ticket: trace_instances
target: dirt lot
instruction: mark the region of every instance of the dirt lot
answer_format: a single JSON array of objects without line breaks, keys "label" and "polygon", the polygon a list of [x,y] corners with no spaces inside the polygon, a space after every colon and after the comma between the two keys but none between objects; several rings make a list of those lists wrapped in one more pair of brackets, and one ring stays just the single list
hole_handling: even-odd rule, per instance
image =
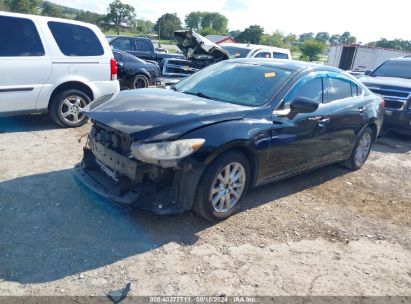
[{"label": "dirt lot", "polygon": [[174,216],[160,217],[138,211],[125,209],[95,195],[80,185],[72,176],[72,168],[80,159],[85,139],[78,141],[88,130],[89,126],[72,130],[57,128],[43,115],[0,119],[0,295],[102,295],[125,286],[127,282],[132,282],[131,295],[411,295],[411,139],[393,135],[380,139],[364,168],[354,173],[334,165],[304,175],[256,189],[246,199],[246,209],[222,223],[210,224],[190,213]]}]

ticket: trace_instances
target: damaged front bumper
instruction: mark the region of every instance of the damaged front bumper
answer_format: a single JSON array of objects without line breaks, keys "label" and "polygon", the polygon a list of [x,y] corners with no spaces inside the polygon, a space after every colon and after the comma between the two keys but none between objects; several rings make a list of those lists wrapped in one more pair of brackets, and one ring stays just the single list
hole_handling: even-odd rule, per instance
[{"label": "damaged front bumper", "polygon": [[104,197],[119,203],[128,205],[158,214],[168,214],[179,213],[191,209],[194,201],[198,182],[204,169],[202,165],[195,165],[188,160],[178,168],[169,168],[165,169],[155,165],[146,164],[126,157],[108,148],[101,144],[94,142],[91,146],[84,148],[84,153],[83,160],[75,166],[74,175],[81,183],[96,193]]}]

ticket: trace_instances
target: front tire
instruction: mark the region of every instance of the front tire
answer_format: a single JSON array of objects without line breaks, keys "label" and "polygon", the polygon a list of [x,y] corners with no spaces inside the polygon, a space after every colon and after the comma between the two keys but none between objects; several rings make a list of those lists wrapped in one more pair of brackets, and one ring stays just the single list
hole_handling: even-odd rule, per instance
[{"label": "front tire", "polygon": [[251,178],[249,161],[242,152],[234,151],[230,151],[222,155],[207,167],[200,181],[197,191],[196,199],[193,207],[193,211],[208,221],[219,221],[227,218],[233,214],[238,208],[249,187]]},{"label": "front tire", "polygon": [[356,143],[352,152],[350,158],[343,162],[342,165],[352,170],[356,170],[360,169],[367,159],[371,150],[371,148],[374,136],[374,131],[368,127],[362,131],[358,137]]},{"label": "front tire", "polygon": [[86,94],[81,91],[72,89],[61,92],[57,94],[51,99],[50,104],[50,115],[53,121],[59,125],[63,127],[68,127],[72,128],[81,126],[87,122],[87,118],[83,112],[82,114],[82,109],[91,102],[90,98]]}]

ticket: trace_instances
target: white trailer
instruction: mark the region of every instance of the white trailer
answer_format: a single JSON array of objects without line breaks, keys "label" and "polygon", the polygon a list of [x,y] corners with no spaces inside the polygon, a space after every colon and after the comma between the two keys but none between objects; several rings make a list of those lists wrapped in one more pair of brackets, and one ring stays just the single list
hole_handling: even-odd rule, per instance
[{"label": "white trailer", "polygon": [[363,46],[361,45],[336,45],[330,47],[328,54],[327,65],[337,67],[344,70],[348,70],[356,72],[363,72],[367,70],[373,70],[388,59],[399,57],[411,56],[411,53],[397,50],[380,48]]}]

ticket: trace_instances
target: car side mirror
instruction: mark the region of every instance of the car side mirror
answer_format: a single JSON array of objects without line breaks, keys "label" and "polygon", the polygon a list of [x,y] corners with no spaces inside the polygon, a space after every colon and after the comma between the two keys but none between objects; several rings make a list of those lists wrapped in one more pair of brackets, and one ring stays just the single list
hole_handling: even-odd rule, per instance
[{"label": "car side mirror", "polygon": [[372,70],[366,70],[364,73],[364,75],[369,76],[372,72]]},{"label": "car side mirror", "polygon": [[319,103],[311,99],[303,97],[298,97],[292,101],[290,105],[290,113],[311,113],[317,110],[319,106]]},{"label": "car side mirror", "polygon": [[123,62],[119,61],[117,62],[117,66],[123,68],[124,66]]}]

